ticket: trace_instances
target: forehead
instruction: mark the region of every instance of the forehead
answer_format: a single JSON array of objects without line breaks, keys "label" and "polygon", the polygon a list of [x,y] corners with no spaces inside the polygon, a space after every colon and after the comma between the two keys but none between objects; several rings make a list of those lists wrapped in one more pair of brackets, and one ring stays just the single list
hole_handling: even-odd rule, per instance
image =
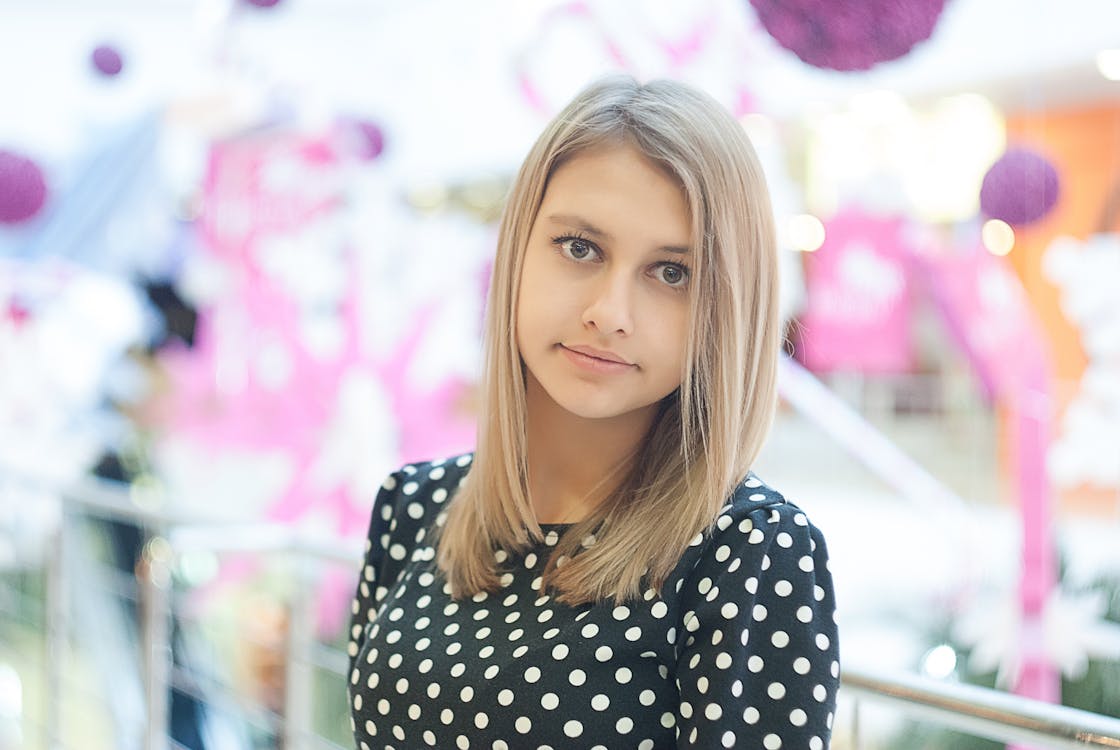
[{"label": "forehead", "polygon": [[691,218],[686,194],[680,182],[662,165],[649,158],[632,145],[619,144],[599,147],[582,152],[563,162],[552,174],[547,185],[537,220],[551,221],[556,215],[576,216],[601,227],[632,228],[636,225],[644,226],[649,233],[660,235],[659,240],[681,244],[688,244],[691,227]]}]

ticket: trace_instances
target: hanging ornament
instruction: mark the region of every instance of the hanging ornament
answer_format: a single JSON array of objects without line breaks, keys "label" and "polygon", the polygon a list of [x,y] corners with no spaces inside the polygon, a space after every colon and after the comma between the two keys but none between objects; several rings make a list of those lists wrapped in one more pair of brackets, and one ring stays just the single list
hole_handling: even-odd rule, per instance
[{"label": "hanging ornament", "polygon": [[34,161],[12,152],[0,150],[0,224],[16,224],[30,219],[39,213],[45,203],[47,195],[46,183],[41,169]]},{"label": "hanging ornament", "polygon": [[363,119],[346,117],[339,120],[336,126],[337,137],[339,147],[346,153],[367,161],[371,161],[379,157],[384,149],[384,133],[380,126],[371,121]]},{"label": "hanging ornament", "polygon": [[119,51],[111,45],[100,45],[94,49],[91,55],[91,61],[95,69],[102,75],[108,77],[115,77],[123,70],[123,59]]},{"label": "hanging ornament", "polygon": [[801,60],[816,67],[841,71],[866,70],[879,63],[903,57],[917,44],[929,38],[942,12],[945,0],[850,0],[843,2],[828,0],[750,0],[764,29],[782,46],[796,54]]},{"label": "hanging ornament", "polygon": [[1033,150],[1023,147],[1011,147],[990,168],[983,178],[980,194],[980,208],[986,216],[1002,220],[1013,226],[1018,226],[1031,223],[1043,217],[1053,208],[1059,196],[1059,177],[1056,169],[1045,157]]}]

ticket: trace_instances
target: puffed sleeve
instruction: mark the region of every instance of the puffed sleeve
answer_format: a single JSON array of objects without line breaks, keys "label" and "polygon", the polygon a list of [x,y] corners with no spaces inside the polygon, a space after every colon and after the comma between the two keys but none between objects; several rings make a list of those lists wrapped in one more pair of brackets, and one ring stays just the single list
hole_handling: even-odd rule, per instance
[{"label": "puffed sleeve", "polygon": [[717,519],[716,530],[705,544],[695,567],[682,584],[676,673],[680,699],[678,722],[680,747],[810,748],[828,748],[839,681],[839,667],[834,595],[824,539],[799,508],[783,501],[732,505]]},{"label": "puffed sleeve", "polygon": [[401,472],[394,472],[384,482],[378,492],[372,509],[363,562],[354,599],[352,603],[348,648],[350,683],[354,684],[357,674],[354,668],[356,659],[366,637],[366,627],[375,615],[378,603],[384,595],[379,587],[379,574],[389,541],[389,534],[394,514],[394,504]]}]

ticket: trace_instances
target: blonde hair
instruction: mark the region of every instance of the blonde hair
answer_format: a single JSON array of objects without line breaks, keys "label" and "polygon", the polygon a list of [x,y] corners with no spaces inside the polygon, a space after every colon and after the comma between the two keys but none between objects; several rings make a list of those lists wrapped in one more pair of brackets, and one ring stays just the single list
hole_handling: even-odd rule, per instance
[{"label": "blonde hair", "polygon": [[692,273],[686,371],[680,389],[666,397],[629,470],[591,516],[565,531],[544,571],[544,583],[563,601],[574,604],[611,598],[620,602],[640,595],[643,586],[660,587],[694,537],[710,528],[737,482],[750,470],[770,429],[776,404],[776,371],[780,340],[778,312],[778,259],[770,199],[759,161],[742,127],[713,98],[685,84],[661,79],[643,85],[628,77],[610,77],[587,87],[548,125],[528,154],[511,188],[501,222],[488,302],[477,448],[469,477],[450,504],[439,531],[437,562],[457,598],[499,588],[495,549],[520,552],[543,537],[528,496],[525,379],[515,337],[517,295],[527,242],[551,175],[565,162],[590,149],[611,144],[631,144],[680,182],[692,215]]}]

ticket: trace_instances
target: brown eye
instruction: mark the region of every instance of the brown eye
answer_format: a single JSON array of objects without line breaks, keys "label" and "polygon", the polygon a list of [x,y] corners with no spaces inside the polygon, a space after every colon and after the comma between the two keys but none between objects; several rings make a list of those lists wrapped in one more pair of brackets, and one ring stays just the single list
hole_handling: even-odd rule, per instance
[{"label": "brown eye", "polygon": [[594,251],[590,243],[584,240],[577,238],[572,238],[564,241],[561,246],[568,255],[574,259],[578,260],[582,260],[592,255]]},{"label": "brown eye", "polygon": [[688,278],[688,274],[687,270],[676,264],[669,264],[661,266],[660,275],[662,281],[671,286],[683,286]]}]

